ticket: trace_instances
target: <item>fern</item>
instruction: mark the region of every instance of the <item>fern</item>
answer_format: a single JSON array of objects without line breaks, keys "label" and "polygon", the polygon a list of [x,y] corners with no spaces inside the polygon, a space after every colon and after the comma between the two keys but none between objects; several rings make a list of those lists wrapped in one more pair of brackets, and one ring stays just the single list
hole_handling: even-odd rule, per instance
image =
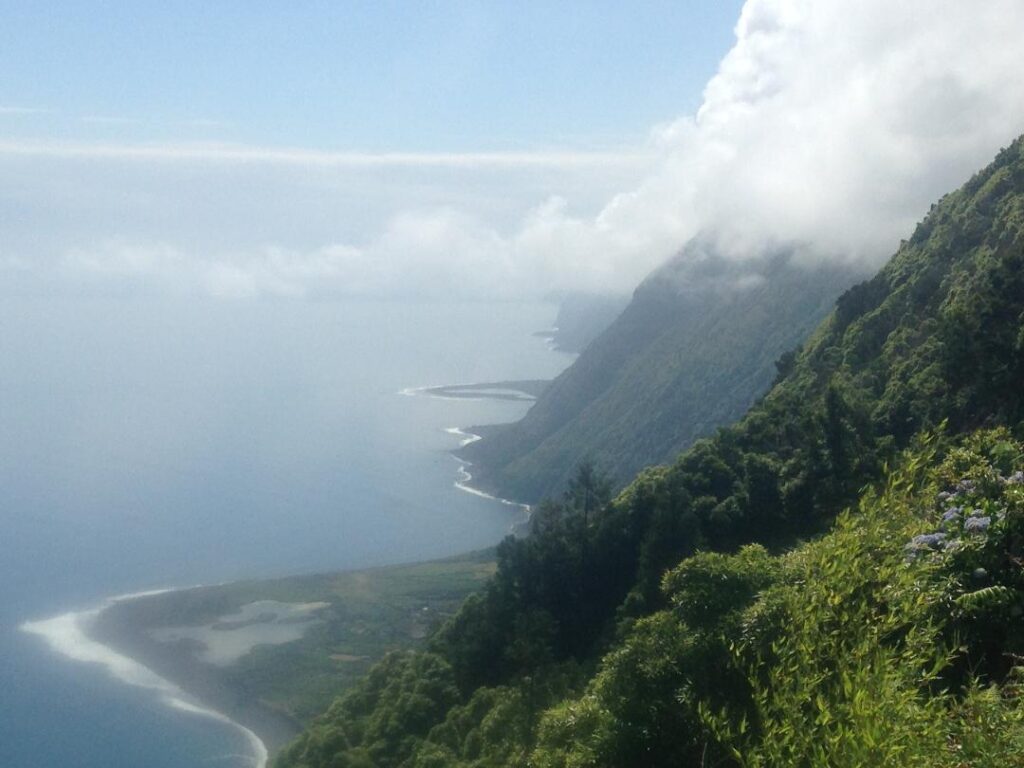
[{"label": "fern", "polygon": [[1016,595],[1015,591],[1003,585],[994,585],[978,589],[959,596],[953,601],[966,612],[974,614],[987,612],[1007,605],[1014,601]]}]

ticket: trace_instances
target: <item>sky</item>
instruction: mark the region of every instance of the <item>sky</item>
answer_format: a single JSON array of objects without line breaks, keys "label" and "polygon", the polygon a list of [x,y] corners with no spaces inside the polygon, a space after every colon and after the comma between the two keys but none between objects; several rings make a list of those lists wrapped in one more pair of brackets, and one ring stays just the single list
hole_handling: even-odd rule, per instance
[{"label": "sky", "polygon": [[5,122],[3,133],[27,138],[58,137],[75,140],[176,141],[206,140],[339,151],[418,152],[462,152],[524,149],[617,147],[643,139],[651,125],[699,107],[701,90],[730,43],[739,2],[514,2],[230,2],[180,0],[173,3],[102,2],[0,3],[4,22],[0,31],[0,106],[39,110]]},{"label": "sky", "polygon": [[788,246],[810,260],[837,259],[873,267],[882,263],[940,195],[957,187],[1024,129],[1024,4],[1016,0],[858,0],[748,0],[744,1],[669,3],[191,3],[0,3],[0,292],[43,295],[165,292],[241,300],[357,296],[518,299],[568,290],[626,292],[697,234],[712,238],[727,255],[743,260]]}]

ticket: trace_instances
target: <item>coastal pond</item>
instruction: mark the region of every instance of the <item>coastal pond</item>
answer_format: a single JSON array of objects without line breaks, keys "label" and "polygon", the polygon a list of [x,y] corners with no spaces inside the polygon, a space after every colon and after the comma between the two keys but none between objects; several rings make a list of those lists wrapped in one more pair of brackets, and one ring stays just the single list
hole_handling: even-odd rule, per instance
[{"label": "coastal pond", "polygon": [[314,624],[318,622],[317,613],[331,604],[325,602],[303,603],[286,603],[270,600],[260,600],[244,605],[238,610],[222,616],[212,623],[196,626],[174,626],[151,629],[149,635],[160,643],[194,643],[198,660],[217,666],[232,665],[258,645],[277,645],[298,640]]}]

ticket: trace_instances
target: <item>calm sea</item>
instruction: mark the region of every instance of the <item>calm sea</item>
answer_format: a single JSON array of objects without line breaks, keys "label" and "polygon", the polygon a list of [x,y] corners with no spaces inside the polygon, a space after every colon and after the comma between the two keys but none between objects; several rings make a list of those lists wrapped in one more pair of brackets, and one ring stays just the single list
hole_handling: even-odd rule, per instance
[{"label": "calm sea", "polygon": [[19,631],[20,624],[98,605],[108,596],[150,589],[400,562],[447,555],[496,543],[513,523],[515,509],[455,489],[457,464],[448,453],[460,440],[445,428],[518,419],[529,404],[504,401],[459,401],[400,395],[402,389],[438,384],[553,377],[572,361],[531,334],[553,323],[553,305],[274,302],[104,299],[7,299],[0,307],[0,766],[7,768],[183,768],[251,765],[249,745],[238,731],[210,719],[168,708],[152,691],[120,684],[102,666],[73,662],[53,652],[39,637]]}]

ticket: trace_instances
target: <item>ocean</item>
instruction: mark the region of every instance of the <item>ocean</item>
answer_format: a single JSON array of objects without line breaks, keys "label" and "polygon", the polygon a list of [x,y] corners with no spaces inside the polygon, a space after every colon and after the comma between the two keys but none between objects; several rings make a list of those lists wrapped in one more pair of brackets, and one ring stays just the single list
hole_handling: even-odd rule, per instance
[{"label": "ocean", "polygon": [[168,297],[143,299],[111,295],[85,298],[50,296],[6,300],[0,308],[0,764],[6,768],[184,768],[253,765],[252,744],[233,726],[171,705],[152,688],[127,685],[105,666],[62,656],[24,625],[99,606],[111,596],[148,590],[423,560],[488,546],[500,540],[519,517],[518,509],[458,489],[459,465],[448,452],[466,438],[452,428],[518,419],[530,403],[511,400],[459,400],[410,395],[408,390],[433,385],[555,377],[572,357],[552,350],[533,332],[550,328],[557,309],[552,304],[442,304],[351,301],[223,301]]}]

